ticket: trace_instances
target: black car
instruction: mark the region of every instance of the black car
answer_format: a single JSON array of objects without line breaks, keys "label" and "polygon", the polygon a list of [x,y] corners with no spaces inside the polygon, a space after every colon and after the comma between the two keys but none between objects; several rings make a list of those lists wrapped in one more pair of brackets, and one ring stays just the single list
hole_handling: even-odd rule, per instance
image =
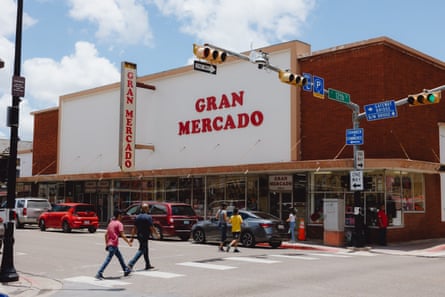
[{"label": "black car", "polygon": [[[258,243],[268,242],[271,247],[276,248],[280,246],[283,240],[287,240],[289,237],[285,223],[277,217],[267,213],[259,211],[240,210],[239,213],[243,220],[241,235],[240,240],[243,246],[249,247],[253,247]],[[219,242],[221,237],[217,218],[211,218],[213,219],[200,221],[192,227],[192,235],[193,241],[197,243],[214,242]],[[229,223],[228,232],[228,238],[231,238],[230,233],[231,227]],[[232,211],[228,209],[227,213],[229,218],[232,214]]]}]

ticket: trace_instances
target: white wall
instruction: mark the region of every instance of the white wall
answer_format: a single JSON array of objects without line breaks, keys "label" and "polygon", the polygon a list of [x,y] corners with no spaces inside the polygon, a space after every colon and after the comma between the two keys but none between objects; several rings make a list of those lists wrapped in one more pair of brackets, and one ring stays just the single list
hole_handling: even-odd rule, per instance
[{"label": "white wall", "polygon": [[[252,64],[242,60],[218,65],[217,76],[192,70],[183,74],[166,77],[149,83],[156,86],[155,91],[138,88],[137,96],[136,131],[136,144],[155,145],[155,151],[143,150],[136,150],[136,170],[141,170],[245,164],[250,163],[290,161],[290,91],[293,86],[281,83],[276,72],[260,70]],[[119,171],[118,160],[119,120],[119,101],[120,89],[111,92],[87,97],[71,98],[62,102],[60,110],[61,124],[60,128],[59,167],[59,174]],[[230,114],[235,119],[239,113],[251,113],[258,110],[265,116],[262,125],[257,127],[250,125],[246,128],[185,135],[179,135],[179,122],[205,118],[213,119],[218,116],[225,118]],[[222,95],[226,94],[230,100],[230,93],[244,91],[244,105],[231,108],[200,112],[195,111],[196,99],[216,96],[218,105]],[[290,51],[270,55],[271,63],[281,68],[290,67]]]}]

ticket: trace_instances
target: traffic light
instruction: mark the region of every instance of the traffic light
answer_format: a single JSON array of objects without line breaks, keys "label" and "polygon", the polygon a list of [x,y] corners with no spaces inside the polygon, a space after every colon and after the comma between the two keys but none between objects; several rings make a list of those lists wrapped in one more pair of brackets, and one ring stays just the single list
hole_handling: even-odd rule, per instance
[{"label": "traffic light", "polygon": [[438,92],[426,92],[415,95],[409,95],[408,98],[408,102],[410,106],[414,106],[431,104],[435,104],[440,102],[441,97],[441,93],[440,91]]},{"label": "traffic light", "polygon": [[193,46],[193,50],[194,54],[197,58],[206,60],[212,64],[217,64],[225,62],[225,61],[227,57],[227,53],[226,52],[217,50],[207,46],[202,46],[194,44]]},{"label": "traffic light", "polygon": [[280,70],[278,73],[279,77],[280,80],[285,83],[293,85],[304,86],[307,82],[307,81],[306,77],[292,73],[288,71],[284,71]]}]

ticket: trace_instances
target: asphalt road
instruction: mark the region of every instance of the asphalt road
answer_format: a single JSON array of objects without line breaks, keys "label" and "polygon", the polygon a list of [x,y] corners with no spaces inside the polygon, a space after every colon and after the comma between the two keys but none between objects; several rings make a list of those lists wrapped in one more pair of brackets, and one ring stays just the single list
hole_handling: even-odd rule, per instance
[{"label": "asphalt road", "polygon": [[[15,268],[20,275],[32,279],[36,282],[43,279],[51,280],[56,290],[44,289],[40,295],[65,297],[84,296],[125,296],[186,297],[209,296],[213,297],[232,296],[262,297],[281,296],[328,296],[332,297],[359,296],[402,296],[406,297],[431,296],[444,296],[445,257],[432,257],[382,254],[366,251],[353,252],[341,249],[336,252],[323,252],[311,250],[275,249],[260,247],[251,249],[240,247],[241,253],[217,252],[217,245],[202,245],[178,240],[158,241],[150,241],[150,254],[152,263],[157,269],[150,271],[143,271],[144,264],[141,258],[130,276],[124,277],[117,260],[113,259],[105,271],[105,280],[95,280],[94,276],[105,258],[103,231],[92,234],[82,231],[67,234],[54,230],[44,232],[30,228],[15,231],[14,260]],[[129,247],[121,240],[121,250],[127,262],[137,250],[137,241],[133,247]]]}]

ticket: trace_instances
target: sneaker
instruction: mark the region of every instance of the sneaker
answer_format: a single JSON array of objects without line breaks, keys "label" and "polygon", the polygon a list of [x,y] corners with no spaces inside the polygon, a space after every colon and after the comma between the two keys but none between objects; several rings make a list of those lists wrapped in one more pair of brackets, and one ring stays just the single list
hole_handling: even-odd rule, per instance
[{"label": "sneaker", "polygon": [[148,265],[150,266],[146,266],[145,269],[146,270],[150,270],[156,268],[154,266]]},{"label": "sneaker", "polygon": [[226,252],[229,252],[230,250],[230,246],[228,246],[226,250]]},{"label": "sneaker", "polygon": [[124,276],[128,276],[131,272],[131,270],[128,266],[127,268],[124,272]]},{"label": "sneaker", "polygon": [[96,279],[100,280],[104,279],[104,277],[102,273],[98,272],[95,277]]},{"label": "sneaker", "polygon": [[219,247],[219,251],[224,252],[224,251],[223,247]]},{"label": "sneaker", "polygon": [[237,249],[234,250],[235,253],[238,253],[241,252]]}]

